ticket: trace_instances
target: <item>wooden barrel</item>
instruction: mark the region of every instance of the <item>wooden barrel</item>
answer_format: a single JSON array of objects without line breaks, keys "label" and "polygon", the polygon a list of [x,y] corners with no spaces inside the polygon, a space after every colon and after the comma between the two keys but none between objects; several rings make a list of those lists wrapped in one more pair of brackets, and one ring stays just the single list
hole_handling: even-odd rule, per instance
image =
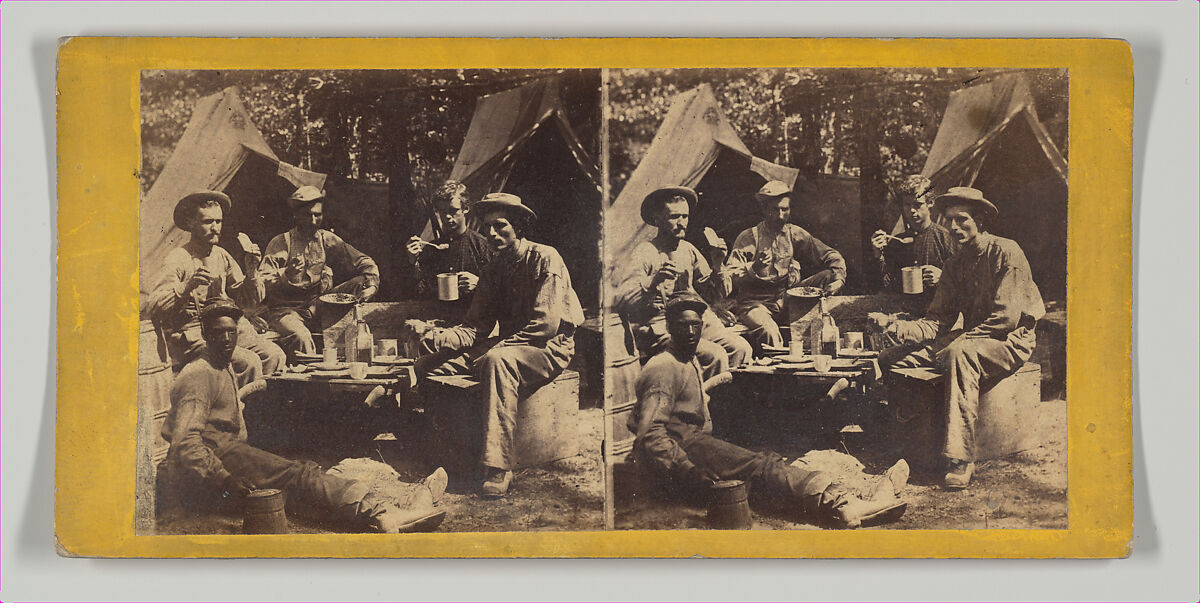
[{"label": "wooden barrel", "polygon": [[138,414],[137,455],[138,459],[136,493],[136,527],[140,529],[152,529],[155,514],[157,467],[167,456],[168,444],[160,434],[170,408],[170,390],[173,377],[164,342],[150,320],[139,322],[138,357]]},{"label": "wooden barrel", "polygon": [[607,446],[609,453],[615,457],[622,457],[632,451],[634,435],[626,425],[636,403],[636,381],[640,373],[641,366],[633,345],[632,337],[624,322],[615,314],[608,314],[604,330],[606,371],[605,369],[605,404],[607,419],[610,423]]}]

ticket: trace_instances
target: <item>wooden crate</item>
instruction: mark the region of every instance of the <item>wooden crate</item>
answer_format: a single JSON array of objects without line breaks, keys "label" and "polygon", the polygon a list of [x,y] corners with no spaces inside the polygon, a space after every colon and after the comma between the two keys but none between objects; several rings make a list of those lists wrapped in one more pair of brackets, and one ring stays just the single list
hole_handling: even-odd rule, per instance
[{"label": "wooden crate", "polygon": [[[975,440],[977,461],[990,460],[1037,447],[1042,442],[1039,426],[1029,418],[1037,415],[1036,405],[1040,402],[1041,370],[1039,365],[1027,362],[1013,374],[983,388],[980,395]],[[946,418],[943,411],[945,397],[944,376],[930,369],[894,369],[889,376],[889,401],[893,416],[892,433],[911,464],[936,469],[941,461],[940,454],[944,443]]]},{"label": "wooden crate", "polygon": [[[519,402],[514,443],[516,462],[514,470],[541,465],[578,455],[580,448],[578,418],[580,376],[576,371],[564,370],[555,380],[537,389]],[[465,469],[477,462],[481,451],[484,413],[479,382],[468,376],[427,377],[421,391],[428,401],[427,410],[434,415],[435,429],[440,430],[446,447],[442,452],[449,466]]]}]

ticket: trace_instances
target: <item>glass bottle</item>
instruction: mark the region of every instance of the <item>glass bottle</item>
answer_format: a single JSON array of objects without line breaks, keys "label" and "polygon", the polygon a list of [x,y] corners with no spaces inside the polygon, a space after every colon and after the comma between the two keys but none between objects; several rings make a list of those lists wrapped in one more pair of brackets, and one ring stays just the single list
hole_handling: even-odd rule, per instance
[{"label": "glass bottle", "polygon": [[820,354],[836,357],[838,353],[839,341],[839,330],[834,320],[829,312],[825,297],[820,298],[821,324],[821,341]]}]

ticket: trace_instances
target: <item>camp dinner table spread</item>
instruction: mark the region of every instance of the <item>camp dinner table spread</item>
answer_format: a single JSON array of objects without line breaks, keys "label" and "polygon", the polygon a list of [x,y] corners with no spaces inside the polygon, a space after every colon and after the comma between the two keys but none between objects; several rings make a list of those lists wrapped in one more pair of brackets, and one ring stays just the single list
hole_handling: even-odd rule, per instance
[{"label": "camp dinner table spread", "polygon": [[371,364],[367,378],[355,379],[350,376],[348,368],[329,370],[319,370],[311,367],[303,372],[296,372],[296,365],[291,365],[285,371],[266,377],[269,388],[277,388],[286,384],[331,393],[362,393],[364,396],[378,386],[383,386],[387,393],[404,392],[415,382],[415,376],[411,365],[383,365]]},{"label": "camp dinner table spread", "polygon": [[811,356],[778,356],[759,359],[749,365],[731,370],[735,384],[762,379],[775,382],[784,381],[798,382],[802,384],[815,384],[832,383],[844,378],[852,381],[875,371],[874,359],[876,353],[866,352],[832,358],[829,370],[818,371]]}]

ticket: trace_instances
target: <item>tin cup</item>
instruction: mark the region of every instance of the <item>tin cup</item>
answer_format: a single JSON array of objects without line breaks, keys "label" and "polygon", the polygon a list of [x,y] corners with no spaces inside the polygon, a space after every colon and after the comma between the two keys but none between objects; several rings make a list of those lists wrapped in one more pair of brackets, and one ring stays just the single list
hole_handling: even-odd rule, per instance
[{"label": "tin cup", "polygon": [[349,373],[351,378],[357,380],[361,380],[366,378],[368,369],[368,363],[364,362],[351,362],[349,365]]},{"label": "tin cup", "polygon": [[398,355],[398,339],[380,339],[376,341],[375,356],[393,357]]},{"label": "tin cup", "polygon": [[804,342],[808,335],[808,324],[802,321],[795,321],[790,324],[790,346],[789,353],[793,356],[804,356]]},{"label": "tin cup", "polygon": [[459,299],[458,274],[454,272],[448,272],[446,273],[441,273],[437,275],[438,299],[442,301],[455,301]]},{"label": "tin cup", "polygon": [[864,348],[863,332],[845,332],[842,349],[853,351],[862,351]]},{"label": "tin cup", "polygon": [[902,282],[903,292],[907,294],[919,294],[923,293],[923,271],[921,267],[915,266],[911,267],[905,267],[901,269]]},{"label": "tin cup", "polygon": [[828,355],[813,355],[814,367],[817,372],[828,372],[831,368],[832,360],[832,356]]},{"label": "tin cup", "polygon": [[338,352],[336,344],[332,341],[327,341],[323,350],[323,364],[328,365],[335,365],[338,361]]}]

